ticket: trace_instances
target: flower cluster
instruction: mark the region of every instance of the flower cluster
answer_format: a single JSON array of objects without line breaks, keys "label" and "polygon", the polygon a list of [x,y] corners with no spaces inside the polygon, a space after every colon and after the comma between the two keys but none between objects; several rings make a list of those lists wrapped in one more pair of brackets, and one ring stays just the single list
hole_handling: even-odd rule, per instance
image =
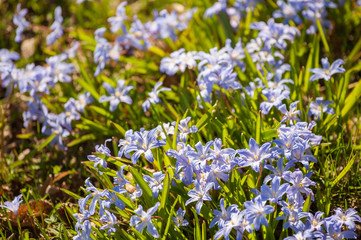
[{"label": "flower cluster", "polygon": [[64,112],[57,114],[50,112],[47,105],[43,102],[42,97],[50,94],[50,89],[54,87],[57,83],[68,83],[72,81],[71,75],[74,70],[74,64],[66,62],[69,58],[74,56],[73,52],[75,52],[77,48],[70,48],[67,52],[47,58],[45,66],[37,65],[32,63],[27,64],[25,68],[17,68],[13,62],[14,60],[18,60],[18,54],[14,52],[9,52],[4,49],[0,50],[4,53],[0,66],[0,70],[2,83],[2,87],[7,88],[7,95],[15,88],[18,88],[20,93],[24,94],[28,94],[30,98],[27,102],[28,109],[23,113],[24,125],[26,128],[31,120],[40,122],[42,124],[41,133],[47,135],[56,134],[50,145],[57,143],[59,147],[65,149],[62,138],[67,137],[72,130],[71,121],[80,119],[80,113],[84,112],[84,107],[93,101],[88,91],[78,95],[78,100],[71,98],[64,104]]},{"label": "flower cluster", "polygon": [[[124,175],[124,169],[127,165],[123,165],[114,178],[114,188],[110,191],[106,189],[102,190],[95,188],[88,177],[85,183],[88,191],[93,192],[84,198],[79,200],[79,213],[75,214],[77,220],[76,229],[78,233],[77,237],[84,236],[89,236],[90,233],[86,229],[88,219],[95,214],[96,205],[99,209],[100,221],[108,223],[100,228],[102,229],[108,229],[108,235],[116,230],[112,227],[117,221],[115,215],[109,212],[113,204],[120,209],[125,209],[125,204],[118,195],[129,196],[132,201],[134,201],[142,196],[142,191],[137,184],[132,192],[128,192],[126,186],[131,183]],[[149,131],[142,129],[139,131],[128,130],[125,134],[126,139],[121,139],[119,142],[118,158],[124,157],[131,158],[133,165],[137,164],[137,161],[143,153],[146,160],[154,162],[152,149],[164,146],[166,138],[174,134],[174,128],[176,122],[164,124]],[[145,213],[140,205],[134,212],[142,217],[132,216],[130,222],[140,233],[146,226],[148,231],[153,237],[158,237],[159,235],[150,218],[159,207],[159,203]],[[144,181],[148,183],[154,199],[156,199],[163,188],[163,180],[166,176],[161,172],[155,172],[152,177],[148,175],[144,175]],[[180,121],[178,125],[180,130],[175,138],[180,144],[187,140],[188,133],[192,133],[197,131],[196,126],[187,127],[191,118],[187,118]],[[94,162],[94,166],[101,176],[107,168],[107,161],[99,155],[89,155],[88,159]],[[95,146],[95,152],[111,158],[111,150],[105,144],[111,140],[109,139],[103,144]],[[181,213],[178,213],[176,221],[181,225],[185,225],[187,222],[183,220]],[[88,201],[91,201],[88,209],[85,208]],[[163,140],[156,139],[161,135]],[[167,129],[166,132],[162,129]]]},{"label": "flower cluster", "polygon": [[[105,67],[106,62],[110,59],[118,61],[120,55],[130,51],[134,48],[145,51],[150,48],[155,40],[169,38],[174,41],[177,38],[176,31],[182,31],[186,29],[193,15],[197,11],[196,7],[179,15],[175,10],[169,13],[166,9],[159,12],[153,10],[154,20],[143,23],[138,19],[137,14],[130,18],[126,13],[126,8],[127,2],[123,2],[118,5],[116,12],[116,16],[108,18],[108,22],[111,24],[110,31],[115,34],[118,33],[113,43],[108,42],[103,36],[107,28],[100,28],[94,32],[97,44],[94,53],[94,62],[98,64],[97,68],[94,74],[96,77]],[[130,22],[130,28],[127,29],[125,22]]]},{"label": "flower cluster", "polygon": [[[326,19],[327,15],[327,8],[336,8],[337,4],[332,1],[324,0],[307,1],[285,0],[278,0],[277,3],[279,9],[275,10],[272,14],[274,18],[283,18],[285,23],[289,23],[291,21],[298,25],[304,24],[308,22],[312,24],[306,31],[307,34],[312,34],[318,31],[317,22],[318,20],[322,27],[330,29],[332,28],[331,22]],[[237,29],[239,26],[242,19],[246,17],[248,12],[253,10],[261,0],[238,0],[234,1],[232,6],[228,7],[228,0],[219,0],[206,10],[205,9],[204,16],[206,18],[222,12],[225,12],[229,18],[232,28]]]},{"label": "flower cluster", "polygon": [[[185,207],[194,202],[196,211],[200,215],[205,201],[213,201],[210,192],[215,191],[223,191],[222,185],[229,181],[230,174],[233,170],[241,173],[251,167],[246,173],[266,171],[267,173],[261,186],[252,189],[253,199],[244,202],[244,207],[237,204],[233,204],[226,208],[224,198],[220,199],[220,210],[214,209],[211,227],[218,225],[219,229],[213,238],[218,239],[222,237],[228,240],[231,232],[235,228],[238,237],[242,238],[244,234],[258,231],[262,225],[267,227],[270,223],[266,216],[278,212],[277,220],[284,220],[283,229],[292,229],[294,235],[285,239],[296,239],[300,236],[306,236],[312,239],[318,239],[336,236],[347,238],[355,238],[355,222],[361,222],[361,219],[353,209],[349,209],[344,213],[340,208],[335,210],[335,214],[326,218],[322,218],[323,212],[311,213],[305,210],[306,199],[314,200],[314,194],[311,187],[317,185],[311,179],[312,173],[310,165],[317,162],[311,151],[311,146],[319,145],[321,141],[321,136],[314,135],[311,130],[315,123],[298,122],[293,119],[288,119],[288,124],[281,125],[278,130],[279,135],[276,140],[259,145],[252,137],[247,148],[243,149],[224,148],[221,139],[215,139],[203,145],[200,141],[193,147],[187,143],[187,139],[177,138],[177,149],[169,149],[165,154],[176,159],[174,181],[175,185],[182,184],[191,188],[187,194],[190,198],[185,202]],[[98,190],[87,179],[86,184],[92,193],[79,201],[81,215],[94,215],[96,204],[99,208],[100,221],[106,223],[99,229],[108,229],[108,235],[114,231],[113,226],[116,221],[109,209],[113,204],[123,210],[125,206],[118,195],[130,196],[136,194],[131,192],[124,186],[131,183],[124,175],[125,164],[117,173],[114,183],[113,191],[103,190]],[[131,157],[134,165],[143,153],[148,161],[153,161],[152,148],[164,146],[165,142],[155,139],[164,128],[156,128],[149,131],[143,130],[139,132],[127,131],[126,139],[119,142],[121,149],[119,157],[123,155],[129,157],[129,153],[134,152]],[[134,211],[136,215],[131,216],[130,225],[140,232],[146,228],[148,233],[152,236],[158,238],[159,234],[152,217],[159,207],[159,201],[145,213],[141,205]],[[151,190],[154,199],[158,199],[159,192],[163,190],[163,181],[166,174],[160,171],[153,173],[153,176],[146,175],[142,176]],[[175,226],[179,227],[188,225],[185,215],[185,210],[179,209],[176,215],[173,219]],[[87,234],[84,218],[78,218],[77,227],[79,234]],[[107,167],[106,161],[99,157],[92,155],[88,158],[95,162],[95,168],[99,163],[103,168]],[[97,152],[110,157],[111,151],[104,145],[95,147]],[[175,133],[167,126],[169,131],[164,133],[166,138],[170,132]],[[86,201],[90,201],[89,210],[86,210]],[[133,202],[143,194],[131,198]],[[343,231],[343,226],[347,227],[347,231]]]},{"label": "flower cluster", "polygon": [[55,10],[55,20],[53,24],[51,25],[50,29],[53,30],[47,37],[46,39],[47,45],[51,45],[58,39],[63,35],[63,28],[62,26],[63,18],[61,14],[62,14],[62,10],[60,6],[58,6]]}]

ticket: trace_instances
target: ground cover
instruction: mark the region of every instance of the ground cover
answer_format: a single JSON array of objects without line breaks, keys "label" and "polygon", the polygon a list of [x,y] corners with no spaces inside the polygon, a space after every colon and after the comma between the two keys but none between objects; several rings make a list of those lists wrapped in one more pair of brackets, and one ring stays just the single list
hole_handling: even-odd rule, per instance
[{"label": "ground cover", "polygon": [[361,1],[355,1],[205,1],[168,2],[158,1],[64,1],[58,4],[42,1],[1,1],[0,72],[1,81],[0,164],[1,168],[0,189],[0,236],[5,239],[153,239],[339,239],[360,237],[360,164],[361,134],[360,130],[361,62]]}]

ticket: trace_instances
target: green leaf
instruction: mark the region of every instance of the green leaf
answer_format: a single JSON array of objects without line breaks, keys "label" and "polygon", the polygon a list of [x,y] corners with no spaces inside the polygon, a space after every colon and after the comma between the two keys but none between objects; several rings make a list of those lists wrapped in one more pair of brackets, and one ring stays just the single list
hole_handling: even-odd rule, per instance
[{"label": "green leaf", "polygon": [[122,236],[122,237],[126,237],[126,239],[133,240],[135,240],[135,238],[134,238],[130,235],[123,229],[122,228],[120,229]]},{"label": "green leaf", "polygon": [[248,187],[251,189],[256,188],[256,183],[254,177],[251,173],[248,173],[247,182]]},{"label": "green leaf", "polygon": [[330,49],[329,50],[329,46],[326,39],[322,26],[319,19],[317,17],[316,21],[316,25],[317,23],[318,30],[321,36],[321,39],[323,43],[326,53],[329,53]]},{"label": "green leaf", "polygon": [[309,194],[304,203],[303,208],[303,212],[309,212],[309,211],[311,204],[311,196],[313,195]]},{"label": "green leaf", "polygon": [[351,168],[355,160],[356,155],[355,154],[347,164],[346,166],[336,178],[331,184],[331,188],[333,188],[337,183],[338,182],[342,179]]},{"label": "green leaf", "polygon": [[192,208],[193,214],[194,214],[194,218],[193,220],[195,225],[194,232],[194,239],[197,240],[202,239],[201,236],[201,231],[199,222],[198,215],[195,209],[196,208]]},{"label": "green leaf", "polygon": [[258,144],[261,144],[261,112],[260,110],[257,117],[256,128],[256,139],[255,139]]},{"label": "green leaf", "polygon": [[206,236],[208,235],[206,234],[208,229],[207,228],[206,223],[207,222],[203,221],[202,226],[202,240],[207,240]]},{"label": "green leaf", "polygon": [[[361,95],[361,80],[359,80],[357,84],[352,91],[347,97],[345,101],[345,104],[341,112],[341,116],[343,117],[347,115],[358,100],[360,99]],[[355,68],[348,70],[345,76],[346,79],[348,77],[348,73],[352,71],[360,71],[361,69],[361,65],[360,65],[356,68]]]},{"label": "green leaf", "polygon": [[168,232],[171,224],[173,215],[175,207],[178,202],[178,201],[181,197],[179,195],[173,204],[170,212],[169,215],[166,226],[164,231],[162,240],[168,239],[167,238]]},{"label": "green leaf", "polygon": [[76,79],[76,82],[80,85],[87,91],[97,100],[101,97],[100,96],[96,90],[90,85],[87,82],[80,78]]},{"label": "green leaf", "polygon": [[66,146],[71,147],[72,147],[86,141],[89,141],[97,139],[96,135],[94,134],[88,134],[84,135],[79,138],[72,141]]},{"label": "green leaf", "polygon": [[219,15],[219,17],[221,21],[221,23],[223,27],[222,29],[224,30],[225,34],[225,35],[229,40],[230,38],[233,43],[234,39],[234,36],[232,32],[232,30],[229,19],[225,12],[221,12]]},{"label": "green leaf", "polygon": [[22,139],[29,139],[34,136],[34,133],[27,133],[23,134],[20,134],[16,135],[17,138]]},{"label": "green leaf", "polygon": [[114,122],[111,122],[122,135],[124,136],[126,131],[123,127],[118,124]]},{"label": "green leaf", "polygon": [[97,131],[104,135],[111,135],[114,133],[107,127],[106,127],[99,122],[95,122],[88,119],[82,117],[81,119],[83,123],[83,125],[86,125],[92,129]]},{"label": "green leaf", "polygon": [[35,149],[28,154],[23,160],[24,161],[31,158],[32,157],[37,153],[43,149],[45,147],[50,144],[51,141],[55,138],[57,134],[55,133],[53,133],[53,134],[49,136],[46,140]]},{"label": "green leaf", "polygon": [[148,48],[149,51],[163,58],[166,54],[165,53],[163,50],[155,46],[150,46],[152,47]]},{"label": "green leaf", "polygon": [[84,198],[66,189],[62,188],[61,187],[61,191],[62,191],[68,195],[74,198],[75,199],[79,199]]},{"label": "green leaf", "polygon": [[278,136],[277,130],[275,129],[270,129],[272,130],[267,130],[262,132],[261,135],[262,139],[266,141],[268,140],[272,140],[273,138],[277,138]]},{"label": "green leaf", "polygon": [[214,112],[218,105],[218,101],[204,114],[203,115],[199,121],[198,121],[196,125],[199,130],[204,124],[205,124],[210,121],[210,119],[214,113]]},{"label": "green leaf", "polygon": [[172,147],[173,149],[177,149],[177,137],[176,137],[178,134],[178,128],[180,120],[180,118],[178,117],[176,122],[174,135],[173,140]]},{"label": "green leaf", "polygon": [[167,203],[169,192],[170,182],[170,178],[168,173],[166,173],[165,179],[163,181],[163,188],[162,192],[161,201],[159,209],[159,212],[163,214],[164,217],[165,215],[165,208]]},{"label": "green leaf", "polygon": [[92,106],[91,104],[90,109],[99,114],[103,116],[107,119],[112,119],[114,118],[114,114],[113,114],[106,110],[100,107],[93,105]]},{"label": "green leaf", "polygon": [[141,174],[134,168],[130,166],[129,165],[128,169],[131,173],[133,176],[135,180],[139,185],[143,191],[143,195],[145,196],[145,202],[146,202],[148,206],[152,205],[154,201],[152,194],[152,192],[150,188],[146,182],[144,180]]}]

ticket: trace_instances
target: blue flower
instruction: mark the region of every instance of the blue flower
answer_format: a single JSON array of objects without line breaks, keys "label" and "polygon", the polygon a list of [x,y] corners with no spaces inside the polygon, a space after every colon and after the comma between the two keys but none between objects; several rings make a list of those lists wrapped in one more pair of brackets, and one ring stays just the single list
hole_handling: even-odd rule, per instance
[{"label": "blue flower", "polygon": [[323,97],[317,97],[315,100],[315,102],[311,102],[309,106],[309,108],[308,117],[312,116],[312,115],[316,117],[317,121],[321,116],[321,109],[323,113],[332,114],[336,113],[332,110],[334,109],[328,106],[334,102],[330,101],[327,101],[329,100],[323,101]]},{"label": "blue flower", "polygon": [[307,212],[308,216],[306,224],[306,229],[309,229],[313,231],[313,230],[322,231],[322,225],[324,224],[324,220],[322,219],[321,218],[324,213],[319,211],[317,211],[314,216],[312,213],[308,213]]},{"label": "blue flower", "polygon": [[268,200],[273,203],[274,203],[278,202],[287,191],[289,187],[289,184],[287,183],[280,185],[280,179],[278,178],[274,178],[271,182],[271,189],[270,187],[266,185],[262,185],[261,188],[261,198],[263,201],[267,201]]},{"label": "blue flower", "polygon": [[[314,235],[311,231],[307,231],[307,230],[305,231],[299,231],[292,236],[290,236],[283,239],[285,240],[292,240],[313,239]],[[319,239],[318,237],[317,239]]]},{"label": "blue flower", "polygon": [[[41,95],[45,93],[45,94],[49,94],[49,88],[51,84],[52,86],[52,80],[48,76],[48,74],[45,68],[38,66],[37,66],[32,69],[26,69],[29,70],[26,74],[29,76],[29,81],[27,81],[27,90],[29,93],[33,98],[37,98]],[[25,79],[27,78],[23,78],[23,80]],[[27,67],[29,66],[30,68],[29,64]]]},{"label": "blue flower", "polygon": [[[151,47],[152,43],[150,42],[151,32],[147,31],[147,30],[142,22],[138,19],[137,15],[133,15],[133,21],[129,30],[130,45],[135,47],[141,50],[145,50]],[[126,32],[124,32],[125,27],[123,30],[124,34],[126,34]]]},{"label": "blue flower", "polygon": [[293,196],[297,198],[302,198],[301,192],[307,194],[307,196],[311,194],[311,199],[314,200],[314,198],[312,190],[308,187],[312,185],[315,187],[316,183],[312,181],[306,176],[304,177],[303,172],[298,169],[293,172],[289,172],[285,173],[284,178],[286,181],[292,184],[289,188],[287,192],[288,195]]},{"label": "blue flower", "polygon": [[217,224],[222,228],[222,226],[224,226],[226,222],[231,220],[231,215],[237,213],[239,213],[238,206],[235,204],[229,206],[226,211],[224,200],[222,197],[220,200],[220,205],[221,211],[217,210],[213,210],[213,213],[214,217],[209,226],[211,228]]},{"label": "blue flower", "polygon": [[265,226],[268,226],[268,222],[266,217],[264,216],[273,212],[274,211],[273,207],[269,205],[265,205],[265,201],[262,201],[261,197],[259,196],[255,198],[254,197],[253,201],[247,201],[243,204],[246,208],[246,214],[249,214],[254,218],[253,223],[255,230],[258,231],[260,227],[261,224]]},{"label": "blue flower", "polygon": [[307,7],[306,9],[302,11],[302,16],[303,14],[304,18],[312,22],[312,24],[306,31],[307,34],[313,34],[317,32],[318,30],[317,24],[317,20],[318,18],[323,28],[323,30],[325,33],[326,29],[325,30],[324,27],[331,29],[332,27],[331,21],[325,19],[327,15],[327,12],[326,7],[331,8],[336,8],[337,6],[338,5],[331,1],[305,1]]},{"label": "blue flower", "polygon": [[84,198],[85,199],[80,199],[79,202],[79,209],[80,207],[83,211],[84,212],[85,211],[85,207],[87,203],[87,202],[92,196],[92,200],[91,203],[89,207],[89,211],[92,216],[95,212],[96,205],[99,201],[99,215],[103,215],[104,211],[104,208],[102,202],[103,201],[101,197],[106,197],[109,192],[108,190],[99,191],[98,189],[94,187],[94,185],[90,182],[90,178],[87,178],[85,182],[86,186],[87,186],[86,191],[90,191],[93,192]]},{"label": "blue flower", "polygon": [[152,221],[152,215],[157,211],[159,206],[160,206],[160,202],[158,202],[151,208],[149,208],[147,212],[143,212],[143,208],[140,204],[139,206],[134,212],[140,216],[133,215],[130,220],[130,226],[135,226],[135,228],[140,234],[144,228],[147,228],[147,232],[152,236],[156,238],[159,238],[159,234]]},{"label": "blue flower", "polygon": [[203,201],[210,201],[212,200],[208,193],[208,191],[215,185],[212,183],[206,183],[203,187],[202,184],[200,182],[196,181],[194,182],[195,188],[196,189],[193,189],[188,192],[188,196],[192,197],[186,201],[185,205],[187,206],[189,203],[197,201],[196,202],[196,210],[199,215],[203,205]]},{"label": "blue flower", "polygon": [[78,112],[82,112],[83,114],[85,106],[92,103],[94,100],[91,96],[89,92],[86,91],[84,94],[80,94],[78,95],[78,99],[75,104],[76,108]]},{"label": "blue flower", "polygon": [[197,152],[193,151],[188,152],[188,156],[192,158],[192,163],[194,167],[202,169],[205,166],[207,165],[207,161],[213,158],[213,155],[210,149],[213,144],[213,140],[209,142],[208,141],[204,147],[201,142],[198,142],[195,146]]},{"label": "blue flower", "polygon": [[72,239],[77,240],[90,240],[94,239],[90,237],[91,231],[91,224],[89,220],[85,220],[83,224],[81,225],[80,225],[82,232],[77,231],[79,233]]},{"label": "blue flower", "polygon": [[288,121],[300,121],[302,120],[298,117],[301,113],[301,111],[300,110],[296,110],[297,106],[297,105],[299,102],[300,101],[296,101],[290,104],[290,110],[288,111],[285,104],[282,105],[278,107],[278,108],[283,115],[284,113],[283,119],[282,117],[281,123]]},{"label": "blue flower", "polygon": [[103,28],[98,28],[94,33],[97,44],[93,54],[94,62],[98,64],[98,65],[94,74],[94,76],[98,76],[101,71],[105,68],[105,65],[108,59],[110,59],[109,51],[111,50],[111,46],[108,41],[104,38],[103,39],[103,35],[107,29]]},{"label": "blue flower", "polygon": [[225,163],[226,164],[217,164],[214,160],[210,165],[204,166],[206,167],[202,168],[208,172],[208,176],[206,181],[210,183],[214,183],[214,189],[217,190],[221,189],[221,187],[218,181],[221,180],[225,182],[227,182],[229,178],[229,174],[228,173],[230,170],[231,169],[229,164]]},{"label": "blue flower", "polygon": [[282,210],[284,214],[285,215],[277,218],[275,219],[279,220],[284,219],[289,219],[283,225],[283,226],[285,229],[290,228],[297,232],[305,229],[305,225],[302,220],[302,218],[304,218],[308,216],[308,213],[302,211],[302,208],[292,207],[288,208],[286,207],[282,207]]},{"label": "blue flower", "polygon": [[222,149],[222,140],[219,138],[215,138],[214,141],[213,148],[215,149],[210,149],[210,150],[213,154],[213,156],[214,160],[220,162],[227,163],[228,159],[229,159],[230,155],[235,155],[236,153],[235,149],[229,148]]},{"label": "blue flower", "polygon": [[265,45],[274,46],[280,49],[285,50],[287,46],[287,42],[284,40],[289,40],[291,43],[296,36],[296,35],[300,35],[300,34],[299,30],[295,27],[293,27],[279,23],[275,23],[274,19],[270,18],[267,23],[267,24],[263,22],[256,22],[251,24],[249,28],[254,29],[260,30],[258,37],[262,39],[265,44]]},{"label": "blue flower", "polygon": [[240,155],[241,159],[239,165],[243,167],[250,166],[251,166],[254,171],[259,172],[260,168],[260,166],[263,160],[268,158],[271,157],[271,154],[267,152],[271,145],[272,144],[268,142],[260,146],[257,143],[252,137],[249,141],[249,149],[246,149],[238,150],[238,154]]},{"label": "blue flower", "polygon": [[173,75],[180,70],[182,72],[184,72],[187,67],[192,68],[196,67],[197,63],[196,64],[195,58],[196,52],[185,52],[185,48],[182,48],[178,50],[171,53],[169,57],[166,57],[162,58],[160,65],[160,72],[166,73],[167,75],[171,76]]},{"label": "blue flower", "polygon": [[294,166],[294,164],[288,164],[288,162],[284,168],[283,165],[284,158],[282,157],[277,160],[277,168],[271,165],[265,165],[265,169],[267,169],[273,172],[273,174],[270,174],[265,177],[264,182],[265,183],[266,183],[271,180],[276,178],[279,179],[283,178],[285,173],[287,173],[287,171],[289,168]]},{"label": "blue flower", "polygon": [[107,231],[107,235],[110,236],[111,234],[116,232],[116,228],[114,228],[114,225],[118,224],[116,216],[112,213],[107,210],[105,210],[105,214],[100,218],[100,221],[104,222],[107,224],[102,226],[101,225],[100,230],[110,229]]},{"label": "blue flower", "polygon": [[212,83],[217,85],[221,88],[223,88],[227,90],[230,88],[235,89],[241,89],[241,84],[237,81],[236,80],[237,73],[233,72],[233,66],[221,66],[223,67],[219,68],[213,72],[210,73],[207,77],[207,81],[212,82]]},{"label": "blue flower", "polygon": [[62,10],[60,6],[57,6],[54,13],[55,16],[55,20],[53,24],[51,25],[50,29],[54,31],[47,36],[46,40],[48,46],[52,44],[63,35],[63,28],[61,24],[62,24],[63,20],[62,14]]},{"label": "blue flower", "polygon": [[229,218],[223,225],[219,225],[220,230],[214,235],[214,239],[218,239],[222,237],[223,235],[224,239],[229,240],[229,235],[233,228],[237,231],[237,235],[236,239],[243,239],[243,233],[246,229],[250,234],[253,230],[253,229],[251,221],[253,221],[249,214],[245,215],[243,211],[241,212],[237,209],[238,210],[233,213],[231,213]]},{"label": "blue flower", "polygon": [[177,159],[175,172],[177,173],[177,178],[187,185],[191,184],[193,181],[193,168],[192,159],[188,156],[188,152],[194,151],[195,150],[188,145],[187,147],[183,142],[179,142],[177,145],[177,149],[179,149],[179,151],[177,151],[173,149],[169,149],[166,153],[166,155]]},{"label": "blue flower", "polygon": [[284,22],[287,23],[291,20],[298,25],[302,23],[302,21],[298,14],[298,12],[300,12],[304,6],[304,2],[298,1],[291,1],[287,3],[281,0],[278,0],[277,3],[280,9],[275,11],[274,11],[272,16],[275,18],[284,18]]},{"label": "blue flower", "polygon": [[[98,165],[100,165],[104,168],[107,168],[107,161],[102,158],[98,157],[94,155],[89,155],[87,156],[88,160],[95,162],[94,166],[97,170],[98,169]],[[107,142],[111,142],[113,140],[111,139],[107,139],[104,144],[98,145],[95,146],[95,152],[104,154],[106,156],[110,156],[110,152],[109,148],[106,147]],[[102,172],[98,170],[98,172],[101,176],[103,174]]]},{"label": "blue flower", "polygon": [[116,172],[117,177],[114,177],[114,185],[117,185],[112,189],[115,191],[120,192],[125,184],[127,183],[130,184],[130,181],[125,178],[124,173],[124,168],[128,166],[127,165],[123,165],[120,170]]},{"label": "blue flower", "polygon": [[80,119],[80,115],[78,111],[77,112],[76,102],[74,98],[69,98],[69,99],[64,105],[64,110],[65,110],[62,114],[63,120],[62,124],[70,131],[72,130],[71,123],[74,120],[78,120]]},{"label": "blue flower", "polygon": [[345,72],[345,69],[339,66],[344,64],[344,61],[340,59],[335,60],[330,67],[329,63],[328,58],[323,58],[321,59],[322,67],[324,68],[319,68],[309,69],[310,72],[314,73],[309,80],[310,81],[314,81],[318,79],[323,79],[327,81],[331,78],[332,75],[337,73],[341,73]]},{"label": "blue flower", "polygon": [[119,142],[118,147],[120,147],[119,151],[118,152],[118,157],[122,157],[124,152],[125,157],[130,158],[131,158],[129,154],[127,152],[128,147],[132,144],[135,138],[134,137],[133,131],[132,129],[125,131],[125,139],[120,139]]},{"label": "blue flower", "polygon": [[226,11],[227,3],[228,0],[218,0],[218,1],[214,3],[211,7],[207,8],[205,12],[203,17],[205,18],[212,17],[214,15],[220,13],[218,12],[222,12]]},{"label": "blue flower", "polygon": [[121,29],[124,26],[123,21],[127,19],[129,19],[128,18],[125,11],[125,6],[127,5],[127,1],[124,1],[119,4],[116,10],[116,15],[117,16],[108,18],[108,22],[111,24],[111,28],[110,29],[112,33],[114,33]]},{"label": "blue flower", "polygon": [[117,194],[123,194],[128,192],[124,189],[116,189],[118,190],[117,193],[107,191],[104,193],[104,197],[107,198],[103,200],[102,203],[104,207],[110,209],[112,204],[113,204],[120,209],[123,210],[125,209],[125,203],[117,197]]},{"label": "blue flower", "polygon": [[50,77],[52,81],[52,85],[53,85],[59,81],[62,82],[71,82],[72,79],[69,75],[73,72],[74,68],[74,64],[63,62],[68,58],[68,54],[59,54],[61,55],[57,55],[47,58],[46,61],[49,65],[48,69],[49,73],[49,77]]},{"label": "blue flower", "polygon": [[150,107],[151,102],[152,104],[156,104],[161,102],[161,101],[158,95],[162,91],[171,91],[171,89],[169,88],[162,88],[158,89],[161,85],[162,87],[163,82],[157,82],[156,84],[150,93],[148,93],[149,97],[142,105],[143,111],[146,112]]},{"label": "blue flower", "polygon": [[164,140],[166,140],[167,136],[170,135],[174,135],[175,131],[175,129],[173,125],[170,124],[172,123],[163,123],[162,125],[158,125],[157,130],[158,128],[158,135]]},{"label": "blue flower", "polygon": [[130,90],[134,88],[134,86],[129,86],[125,85],[125,80],[121,79],[120,78],[117,82],[117,86],[118,87],[114,88],[109,84],[105,82],[104,81],[103,86],[107,91],[110,95],[111,96],[102,96],[99,98],[99,102],[101,103],[110,101],[110,111],[112,111],[112,112],[116,109],[120,102],[123,102],[128,104],[132,104],[132,99],[127,95]]},{"label": "blue flower", "polygon": [[130,197],[132,201],[134,201],[142,196],[142,190],[138,184],[137,183],[134,191],[134,192],[130,194]]},{"label": "blue flower", "polygon": [[306,151],[309,146],[307,143],[307,141],[304,141],[304,143],[298,143],[292,148],[291,153],[291,162],[301,162],[308,171],[309,169],[309,162],[317,162],[317,160],[313,155],[309,154],[305,154]]},{"label": "blue flower", "polygon": [[[285,79],[281,76],[286,72],[292,71],[291,70],[291,66],[288,64],[283,64],[279,69],[275,70],[275,74],[271,73],[267,73],[267,84],[270,89],[277,89],[288,90],[289,92],[289,87],[285,83],[294,84],[293,80],[289,79]],[[273,81],[270,80],[273,78]]]},{"label": "blue flower", "polygon": [[166,174],[162,174],[162,171],[158,171],[160,172],[156,172],[153,174],[153,178],[147,175],[144,175],[144,180],[149,184],[150,190],[151,188],[153,198],[157,198],[159,194],[159,191],[163,189],[163,184],[162,182]]},{"label": "blue flower", "polygon": [[60,114],[61,115],[50,115],[54,117],[46,119],[48,120],[47,123],[50,128],[45,130],[43,134],[48,135],[55,133],[55,135],[54,139],[50,142],[50,146],[53,146],[56,142],[60,148],[66,150],[67,148],[63,143],[62,138],[65,137],[69,136],[70,134],[69,130],[67,130],[65,126],[62,124],[63,122],[64,117]]},{"label": "blue flower", "polygon": [[245,12],[253,11],[253,10],[257,5],[258,3],[264,1],[262,0],[236,0],[235,4],[234,2],[234,7],[235,7],[240,11],[247,11]]},{"label": "blue flower", "polygon": [[71,44],[70,43],[71,47],[65,51],[65,53],[69,59],[72,59],[76,57],[78,48],[79,48],[80,44],[78,41],[74,40],[73,40]]},{"label": "blue flower", "polygon": [[157,128],[155,128],[150,131],[135,132],[134,134],[134,138],[133,143],[129,146],[128,147],[125,153],[128,154],[135,151],[131,157],[132,163],[135,164],[141,155],[144,153],[145,157],[148,161],[152,162],[154,161],[153,156],[151,149],[163,146],[166,144],[165,141],[159,140],[156,137]]},{"label": "blue flower", "polygon": [[[188,124],[191,119],[191,117],[187,117],[187,118],[180,120],[179,124],[178,125],[178,132],[180,136],[180,140],[185,143],[187,140],[187,135],[190,133],[194,133],[198,131],[198,128],[195,126],[188,127]],[[175,126],[176,126],[176,122],[173,122],[172,125]]]},{"label": "blue flower", "polygon": [[327,233],[325,235],[324,239],[346,239],[352,238],[355,239],[358,237],[356,233],[352,231],[342,231],[342,230],[341,226],[336,223],[335,223],[332,221],[326,221],[325,224]]},{"label": "blue flower", "polygon": [[355,222],[361,222],[361,219],[357,211],[351,208],[343,212],[341,208],[337,208],[335,211],[335,213],[331,218],[336,224],[341,226],[343,225],[347,226],[348,229],[354,231],[356,228]]},{"label": "blue flower", "polygon": [[273,106],[277,107],[281,106],[282,102],[282,100],[286,99],[290,99],[289,98],[290,91],[281,89],[282,88],[278,88],[273,90],[269,89],[266,89],[262,90],[263,95],[267,98],[267,101],[262,102],[260,105],[260,110],[263,112],[261,113],[267,115],[270,111]]},{"label": "blue flower", "polygon": [[16,196],[14,200],[10,202],[11,201],[6,201],[5,200],[4,205],[0,205],[0,207],[2,207],[6,208],[11,211],[16,215],[17,215],[20,204],[23,200],[21,198],[24,196],[21,194],[17,196]]},{"label": "blue flower", "polygon": [[245,69],[245,65],[243,61],[241,60],[245,58],[245,54],[244,49],[242,45],[241,39],[239,39],[234,48],[232,48],[230,39],[227,39],[226,42],[225,47],[223,48],[228,55],[231,66],[238,66],[243,72]]},{"label": "blue flower", "polygon": [[28,9],[21,9],[21,5],[20,2],[17,6],[17,13],[14,15],[13,22],[17,27],[16,32],[15,42],[20,43],[21,41],[22,32],[23,32],[25,28],[26,28],[31,24],[27,21],[26,21],[25,17],[26,13],[27,15]]},{"label": "blue flower", "polygon": [[176,214],[176,217],[172,217],[173,223],[179,228],[181,226],[186,226],[190,223],[188,221],[184,219],[184,216],[186,212],[186,210],[182,210],[182,208],[179,208]]},{"label": "blue flower", "polygon": [[0,64],[1,62],[4,63],[12,63],[12,61],[15,61],[20,59],[20,55],[16,52],[12,51],[8,51],[10,50],[3,48],[5,49],[0,49]]}]

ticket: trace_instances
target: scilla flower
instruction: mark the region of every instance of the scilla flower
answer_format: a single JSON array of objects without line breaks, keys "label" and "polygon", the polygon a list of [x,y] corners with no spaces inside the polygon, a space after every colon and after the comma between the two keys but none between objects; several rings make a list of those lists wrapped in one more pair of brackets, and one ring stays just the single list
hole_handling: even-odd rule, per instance
[{"label": "scilla flower", "polygon": [[21,194],[16,197],[15,198],[12,202],[8,201],[5,202],[4,205],[0,205],[0,207],[2,207],[6,208],[11,211],[16,215],[17,215],[20,204],[23,200],[21,199],[23,195]]},{"label": "scilla flower", "polygon": [[332,75],[337,73],[341,73],[345,72],[345,69],[339,66],[345,63],[344,62],[344,61],[340,59],[338,59],[331,64],[331,67],[328,60],[328,58],[323,58],[321,59],[322,67],[324,68],[319,68],[309,69],[310,73],[311,72],[315,74],[312,76],[311,75],[310,81],[314,81],[318,79],[323,79],[327,81],[331,78]]},{"label": "scilla flower", "polygon": [[130,90],[134,88],[134,86],[126,86],[125,84],[125,80],[121,79],[117,81],[117,86],[118,87],[114,88],[109,84],[104,82],[103,87],[107,90],[110,95],[111,96],[105,96],[105,95],[100,97],[99,100],[100,103],[106,102],[110,101],[110,111],[112,111],[112,112],[116,109],[120,102],[123,102],[128,104],[132,104],[132,99],[127,95]]},{"label": "scilla flower", "polygon": [[140,204],[139,207],[134,211],[137,215],[141,215],[139,216],[133,215],[130,220],[130,226],[134,226],[137,231],[141,233],[142,231],[145,227],[147,228],[147,232],[152,236],[156,238],[159,238],[159,234],[152,221],[152,215],[157,211],[160,204],[160,202],[159,201],[156,205],[149,209],[148,210],[147,212],[143,211],[143,208]]}]

